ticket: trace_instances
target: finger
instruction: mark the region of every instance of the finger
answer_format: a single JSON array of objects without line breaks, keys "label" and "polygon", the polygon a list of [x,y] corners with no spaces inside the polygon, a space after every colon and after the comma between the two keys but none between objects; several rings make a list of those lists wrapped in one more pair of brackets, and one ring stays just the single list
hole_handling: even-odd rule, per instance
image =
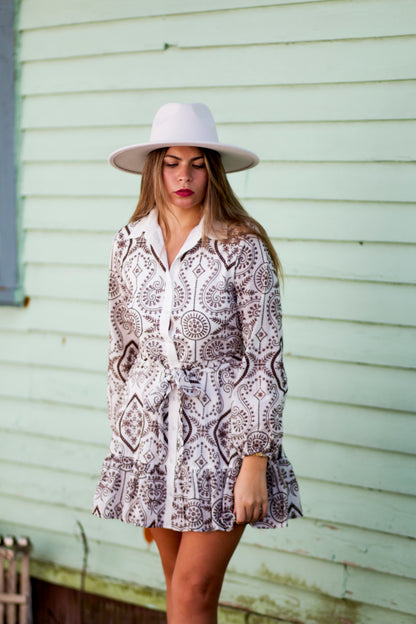
[{"label": "finger", "polygon": [[258,522],[261,518],[262,514],[262,510],[261,506],[257,505],[253,506],[251,506],[249,511],[246,515],[247,519],[247,522],[252,523]]},{"label": "finger", "polygon": [[236,510],[236,523],[239,524],[243,524],[247,522],[245,509],[242,505],[241,507],[237,505]]},{"label": "finger", "polygon": [[258,506],[255,519],[255,521],[259,521],[263,519],[266,515],[268,510],[268,506],[267,501],[263,503]]}]

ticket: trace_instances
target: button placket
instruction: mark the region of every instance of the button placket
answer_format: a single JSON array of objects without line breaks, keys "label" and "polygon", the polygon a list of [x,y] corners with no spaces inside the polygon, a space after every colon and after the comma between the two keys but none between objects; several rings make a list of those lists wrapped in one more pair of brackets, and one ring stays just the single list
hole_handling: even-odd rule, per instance
[{"label": "button placket", "polygon": [[[165,292],[164,303],[160,319],[160,332],[165,342],[166,354],[170,371],[177,371],[181,366],[177,354],[175,344],[173,340],[174,328],[171,324],[174,301],[174,284],[177,279],[183,254],[197,244],[201,236],[202,224],[201,222],[189,235],[182,248],[166,272]],[[168,420],[168,456],[166,466],[167,490],[165,508],[165,527],[171,526],[173,511],[173,504],[175,493],[175,475],[178,458],[178,445],[183,443],[181,431],[182,408],[181,393],[176,376],[169,395]],[[166,266],[168,267],[167,257]],[[166,256],[166,250],[163,255]]]},{"label": "button placket", "polygon": [[[172,517],[175,488],[175,471],[177,459],[177,443],[179,431],[179,421],[181,408],[179,390],[174,382],[169,397],[168,420],[168,455],[166,468],[167,470],[167,491],[165,509],[165,526],[169,526]],[[173,306],[174,296],[174,283],[173,274],[176,259],[167,273],[166,278],[165,299],[160,321],[160,330],[165,342],[167,356],[170,370],[176,369],[179,365],[175,346],[169,328]]]}]

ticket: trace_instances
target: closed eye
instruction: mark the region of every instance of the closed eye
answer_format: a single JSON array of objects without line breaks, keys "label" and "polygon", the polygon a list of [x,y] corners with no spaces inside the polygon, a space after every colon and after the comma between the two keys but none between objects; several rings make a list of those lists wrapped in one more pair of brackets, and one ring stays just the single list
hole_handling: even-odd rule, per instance
[{"label": "closed eye", "polygon": [[[164,166],[168,167],[169,168],[174,168],[178,166],[178,163],[174,162],[164,162]],[[203,169],[205,168],[205,164],[204,163],[199,165],[200,164],[193,163],[192,166],[193,168],[198,169]]]}]

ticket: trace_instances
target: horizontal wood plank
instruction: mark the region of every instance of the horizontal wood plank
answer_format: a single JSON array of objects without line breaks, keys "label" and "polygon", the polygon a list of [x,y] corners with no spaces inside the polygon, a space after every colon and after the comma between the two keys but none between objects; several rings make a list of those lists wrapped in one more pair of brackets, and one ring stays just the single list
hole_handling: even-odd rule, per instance
[{"label": "horizontal wood plank", "polygon": [[[414,34],[410,24],[416,21],[416,9],[412,0],[397,0],[393,3],[387,0],[379,0],[376,4],[371,0],[347,3],[335,0],[329,3],[280,5],[205,12],[203,16],[193,13],[165,16],[122,19],[112,22],[100,22],[101,15],[97,15],[97,22],[77,25],[74,34],[74,24],[44,29],[30,29],[24,33],[21,55],[22,60],[47,59],[146,50],[163,49],[165,44],[186,48],[195,47],[242,45],[304,41],[312,41]],[[198,6],[194,5],[193,9],[198,11]],[[195,29],[195,23],[201,26]]]},{"label": "horizontal wood plank", "polygon": [[[274,161],[358,161],[362,162],[387,161],[416,161],[416,121],[405,120],[397,121],[387,121],[275,123],[229,124],[218,125],[218,133],[224,143],[247,146],[263,160]],[[83,145],[82,161],[100,161],[119,146],[149,141],[150,129],[147,125],[104,128],[74,129],[27,130],[23,135],[22,158],[24,162],[52,161],[61,162],[72,162],[80,160],[80,145]]]},{"label": "horizontal wood plank", "polygon": [[[328,277],[334,279],[350,279],[399,283],[416,283],[416,275],[413,268],[416,264],[416,245],[405,245],[355,242],[357,243],[321,241],[291,241],[280,240],[274,241],[286,273],[291,276],[314,277]],[[76,232],[69,235],[64,232],[45,232],[36,230],[27,232],[25,244],[24,261],[29,264],[35,263],[92,266],[107,266],[113,233],[94,234],[90,232]]]},{"label": "horizontal wood plank", "polygon": [[264,162],[250,173],[236,173],[231,182],[239,197],[277,198],[284,199],[312,199],[362,201],[395,201],[414,202],[416,195],[411,187],[416,183],[415,166],[410,163],[329,163],[288,163],[274,163]]},{"label": "horizontal wood plank", "polygon": [[[146,550],[156,551],[154,543],[150,548],[144,538],[143,531],[132,525],[120,522],[105,522],[92,515],[89,509],[85,510],[52,504],[20,497],[18,493],[14,496],[0,495],[0,500],[2,504],[2,509],[9,509],[8,520],[11,524],[24,525],[30,522],[28,526],[38,530],[46,530],[52,533],[57,532],[72,538],[79,536],[80,530],[78,522],[80,522],[87,537],[97,540],[106,545],[111,544],[122,547],[130,547],[139,558],[141,551]],[[1,517],[0,522],[4,522],[7,518]]]},{"label": "horizontal wood plank", "polygon": [[26,235],[24,259],[28,264],[36,263],[49,264],[66,264],[86,266],[108,266],[113,233],[96,233],[78,231],[68,234],[64,232],[53,232],[45,233],[41,231],[28,231]]},{"label": "horizontal wood plank", "polygon": [[306,558],[310,557],[343,563],[346,567],[350,565],[411,578],[415,577],[414,561],[416,545],[412,539],[399,536],[394,536],[381,532],[362,529],[338,523],[328,523],[304,518],[299,522],[289,522],[288,527],[283,531],[265,531],[259,536],[257,530],[250,527],[244,533],[244,542],[261,546],[257,557],[261,558],[263,547],[274,553],[277,560],[281,551],[296,553]]},{"label": "horizontal wood plank", "polygon": [[414,591],[415,584],[413,580],[393,576],[389,577],[371,570],[362,570],[351,566],[347,568],[346,583],[346,594],[349,599],[394,610],[402,611],[411,615],[416,612],[416,595]]},{"label": "horizontal wood plank", "polygon": [[[336,280],[326,280],[322,278],[304,278],[286,277],[282,292],[283,310],[288,316],[297,316],[416,326],[416,300],[414,286]],[[52,295],[53,305],[64,306],[67,300],[74,314],[69,327],[80,326],[83,320],[83,307],[77,308],[76,302],[93,304],[85,323],[94,323],[95,313],[106,304],[107,292],[108,270],[100,267],[90,267],[85,272],[82,267],[61,265],[57,266],[32,264],[27,266],[25,283],[27,294],[42,307],[32,314],[41,316],[42,310],[48,311]],[[45,320],[39,322],[47,329],[54,327],[62,327],[60,318],[47,325]],[[0,308],[0,316],[5,327],[11,311]],[[107,324],[104,330],[104,316],[101,316],[99,335],[107,331]],[[24,318],[25,310],[20,310],[20,318]]]},{"label": "horizontal wood plank", "polygon": [[274,242],[287,274],[292,276],[313,277],[322,277],[374,281],[391,282],[396,284],[405,283],[416,283],[416,275],[413,268],[416,264],[416,245],[389,245],[378,243],[365,243],[361,241],[357,243],[332,242],[286,241],[278,240]]},{"label": "horizontal wood plank", "polygon": [[[291,396],[298,398],[341,403],[408,412],[414,411],[414,397],[410,391],[414,386],[416,374],[413,370],[345,363],[287,356],[285,362],[290,384]],[[0,380],[0,394],[12,398],[29,398],[53,401],[102,409],[106,390],[104,373],[37,366],[0,363],[0,371],[3,376]]]},{"label": "horizontal wood plank", "polygon": [[[108,284],[108,268],[90,266],[87,271],[82,267],[64,266],[66,265],[52,266],[41,264],[31,264],[26,267],[25,282],[26,290],[28,297],[42,297],[75,301],[105,302],[107,298]],[[81,320],[82,310],[73,309]]]},{"label": "horizontal wood plank", "polygon": [[92,371],[104,374],[106,371],[108,351],[108,341],[105,337],[84,336],[84,337],[35,332],[28,333],[0,332],[0,340],[2,348],[0,355],[0,361],[45,366],[54,366],[62,368]]},{"label": "horizontal wood plank", "polygon": [[[336,624],[341,624],[350,611],[345,601],[309,591],[301,587],[293,587],[270,580],[247,579],[242,575],[229,572],[226,576],[221,601],[223,605],[252,609],[257,614],[279,615],[293,619],[293,604],[301,605],[301,617],[309,617],[314,613],[318,618],[323,612],[338,613],[339,619]],[[106,544],[104,548],[100,543],[91,540],[89,556],[89,573],[93,575],[99,570],[110,583],[112,579],[126,583],[140,595],[140,586],[148,587],[150,582],[157,592],[162,592],[164,587],[163,574],[156,554],[151,551],[138,554],[134,549],[117,547]],[[54,572],[49,580],[59,583],[60,566],[75,568],[75,560],[82,558],[82,548],[78,538],[68,538],[58,533],[48,533],[43,530],[37,530],[32,532],[34,541],[38,544],[42,556],[32,563],[36,574],[40,574],[38,563],[47,562],[50,555],[55,550],[59,552],[59,559]],[[367,609],[364,620],[369,624],[387,624],[388,620],[369,618]],[[90,592],[94,580],[87,576],[86,590]],[[267,592],[268,600],[260,599],[262,591]],[[16,530],[25,531],[25,525],[17,525]],[[148,574],[148,567],[152,567],[152,574]],[[396,624],[408,624],[408,622],[401,621]],[[6,531],[10,525],[5,524]],[[314,624],[319,621],[314,619]]]},{"label": "horizontal wood plank", "polygon": [[415,411],[415,398],[411,391],[416,382],[416,371],[413,370],[335,362],[293,357],[286,357],[286,367],[292,393],[294,397],[373,407],[379,407],[383,409],[394,409],[410,412]]},{"label": "horizontal wood plank", "polygon": [[[285,351],[290,356],[407,368],[416,368],[416,328],[333,321],[296,317],[286,317],[284,323]],[[90,336],[83,326],[84,320],[80,312],[73,320],[73,325],[77,319],[79,324],[74,333],[62,321],[62,332],[57,332],[48,326],[48,332],[31,330],[30,333],[0,329],[0,340],[1,346],[0,361],[31,364],[103,372],[106,362],[108,346],[107,333],[107,314],[103,308],[101,316],[92,319],[96,327]]]},{"label": "horizontal wood plank", "polygon": [[[342,524],[409,537],[416,537],[414,518],[416,511],[416,497],[387,492],[382,493],[364,488],[333,483],[316,481],[299,477],[299,483],[305,517],[331,523]],[[3,478],[0,484],[0,494],[14,496],[18,493],[19,497],[36,501],[85,511],[91,509],[93,495],[101,467],[101,462],[97,465],[93,475],[85,475],[75,472],[59,471],[59,480],[55,479],[58,473],[46,468],[32,465],[29,471],[27,465],[17,462],[4,462],[0,462],[1,473]]]},{"label": "horizontal wood plank", "polygon": [[283,309],[287,315],[337,319],[414,326],[416,317],[416,299],[414,286],[397,285],[371,282],[346,281],[288,277],[285,281],[282,293]]},{"label": "horizontal wood plank", "polygon": [[[238,575],[232,575],[232,584],[230,588],[230,574],[226,579],[222,595],[222,600],[229,601],[228,605],[236,604],[235,596],[239,596],[237,604],[243,605],[258,614],[263,614],[272,618],[270,621],[266,616],[265,621],[268,624],[275,620],[279,621],[282,617],[292,622],[298,620],[309,621],[313,624],[343,624],[349,621],[355,624],[414,624],[414,616],[395,611],[378,608],[373,605],[359,604],[358,606],[343,599],[334,598],[315,592],[298,593],[298,588],[286,585],[282,586],[272,580],[268,582]],[[261,619],[252,619],[253,624],[263,624]]]},{"label": "horizontal wood plank", "polygon": [[[284,415],[284,433],[290,436],[326,441],[400,453],[414,454],[414,441],[416,433],[416,419],[412,413],[385,410],[319,401],[297,399],[289,394],[286,403]],[[3,428],[12,431],[47,436],[88,443],[108,445],[111,432],[107,419],[105,407],[98,409],[30,399],[0,397],[0,412],[6,415]]]},{"label": "horizontal wood plank", "polygon": [[[162,88],[216,87],[249,85],[330,83],[339,82],[362,82],[377,80],[407,80],[416,78],[413,58],[416,47],[416,37],[390,37],[377,39],[367,39],[270,45],[238,46],[228,48],[182,49],[174,47],[161,51],[116,54],[60,60],[36,61],[22,64],[21,92],[23,96],[56,93],[136,89],[140,87],[149,89]],[[186,62],[187,72],[178,72],[176,68]],[[219,53],[225,62],[218,63]]]},{"label": "horizontal wood plank", "polygon": [[[229,567],[229,572],[251,578],[266,580],[298,587],[304,587],[311,590],[318,587],[320,591],[327,595],[341,598],[343,594],[343,579],[344,573],[343,566],[333,562],[321,560],[318,562],[311,558],[303,557],[299,555],[273,551],[266,548],[260,548],[256,545],[246,544],[241,544],[234,554]],[[317,568],[319,568],[319,579],[318,581]]]},{"label": "horizontal wood plank", "polygon": [[101,409],[95,409],[87,407],[67,405],[50,401],[25,400],[17,398],[13,399],[0,397],[0,407],[1,413],[6,415],[2,424],[3,429],[12,432],[25,434],[38,435],[75,442],[97,444],[105,448],[110,444],[111,432],[105,407]]},{"label": "horizontal wood plank", "polygon": [[[197,6],[190,0],[179,0],[173,4],[166,2],[147,4],[138,3],[134,0],[123,0],[116,3],[109,1],[100,3],[99,20],[116,20],[124,18],[141,17],[156,15],[168,15],[182,13],[215,11],[246,7],[252,7],[254,0],[204,0],[199,2]],[[87,5],[81,0],[72,0],[69,5],[62,0],[44,0],[41,5],[35,0],[26,0],[20,15],[19,26],[22,30],[55,25],[91,22],[97,21],[97,13],[95,4]],[[262,0],[262,6],[281,4],[288,5],[300,2],[304,4],[305,0]],[[306,0],[310,2],[317,2],[320,0]]]},{"label": "horizontal wood plank", "polygon": [[[416,458],[406,455],[376,450],[357,448],[352,446],[297,438],[287,438],[286,444],[299,476],[316,480],[355,486],[388,492],[415,495],[416,485],[415,477],[416,471]],[[73,473],[91,474],[100,466],[108,451],[107,446],[99,445],[94,441],[84,444],[78,441],[55,438],[52,445],[48,436],[34,435],[2,429],[2,460],[11,462],[18,461],[29,466],[35,466]],[[20,455],[15,456],[17,447]]]},{"label": "horizontal wood plank", "polygon": [[244,201],[245,208],[261,223],[266,226],[268,235],[276,239],[331,240],[416,243],[416,212],[414,204],[374,202],[342,202],[299,200],[261,200],[256,198]]},{"label": "horizontal wood plank", "polygon": [[[107,448],[97,444],[84,444],[79,441],[66,440],[54,438],[51,445],[51,438],[39,435],[17,434],[2,429],[2,461],[18,462],[28,467],[33,466],[69,473],[68,475],[76,473],[89,475],[101,465],[107,452]],[[16,457],[16,449],[19,449],[19,455]]]},{"label": "horizontal wood plank", "polygon": [[[329,524],[304,518],[301,522],[291,522],[285,531],[268,531],[260,533],[250,527],[245,531],[241,545],[258,546],[256,558],[260,565],[265,548],[269,551],[278,565],[281,552],[298,555],[291,560],[299,567],[297,558],[301,555],[314,561],[315,566],[320,564],[315,560],[333,561],[406,577],[414,578],[415,572],[413,564],[416,546],[411,539],[374,532],[339,524]],[[87,536],[102,543],[133,548],[140,557],[140,551],[147,548],[142,532],[131,525],[121,523],[99,521],[87,511],[67,508],[12,496],[0,495],[1,508],[10,510],[7,521],[15,525],[24,525],[30,517],[30,527],[53,532],[59,527],[60,532],[69,535],[76,535],[79,531],[77,521],[81,522]],[[392,552],[399,553],[397,559]],[[156,550],[153,544],[151,549]]]},{"label": "horizontal wood plank", "polygon": [[[132,548],[131,540],[135,537],[130,530],[122,530],[119,523],[99,521],[76,510],[71,511],[67,509],[49,505],[41,505],[32,515],[31,511],[34,506],[30,501],[15,499],[0,496],[0,500],[12,503],[12,513],[7,521],[19,524],[25,524],[27,517],[31,518],[31,526],[37,531],[46,531],[50,530],[53,535],[59,526],[59,534],[69,540],[76,538],[79,530],[76,524],[76,520],[81,521],[90,542],[98,540],[102,543],[104,548],[117,546],[121,550],[128,547]],[[258,563],[256,569],[253,568],[253,576],[267,579],[273,574],[277,582],[280,578],[283,583],[288,576],[296,577],[295,585],[311,586],[313,577],[316,573],[316,561],[311,557],[306,559],[303,566],[299,566],[300,557],[297,553],[281,552],[277,555],[276,551],[259,548],[249,543],[242,543],[233,567],[241,565],[240,573],[244,573],[247,561],[255,555],[255,559]],[[320,574],[319,589],[329,595],[338,596],[342,590],[343,566],[330,560],[326,561],[322,560],[319,564]],[[137,535],[135,541],[141,547],[132,546],[139,560],[143,550],[147,550],[143,538],[139,541],[140,535]],[[142,531],[137,527],[136,532],[141,535]],[[154,545],[150,551],[155,554]],[[42,557],[41,550],[36,555]],[[122,535],[124,531],[129,538]]]},{"label": "horizontal wood plank", "polygon": [[[169,101],[180,101],[184,98],[205,102],[212,110],[217,124],[238,123],[251,123],[259,120],[255,112],[261,104],[261,121],[272,122],[305,121],[386,120],[415,119],[415,113],[411,102],[416,98],[416,80],[367,82],[368,83],[250,86],[241,87],[225,86],[219,89],[204,86],[188,89],[175,88],[146,90],[139,85],[134,89],[118,92],[111,90],[98,93],[91,92],[28,96],[22,100],[22,129],[121,127],[126,126],[146,125],[150,128],[155,112],[161,105]],[[114,149],[122,145],[117,142]]]},{"label": "horizontal wood plank", "polygon": [[416,537],[416,529],[413,516],[416,512],[416,500],[414,496],[385,492],[326,482],[322,482],[299,478],[299,483],[304,514],[307,517],[331,523],[350,525],[361,528],[410,537]]},{"label": "horizontal wood plank", "polygon": [[363,447],[414,454],[414,439],[416,439],[416,419],[413,412],[403,412],[328,402],[298,399],[292,396],[290,391],[286,402],[284,416],[284,431],[293,436],[338,442]]},{"label": "horizontal wood plank", "polygon": [[[281,554],[278,558],[266,550],[243,544],[233,557],[228,575],[240,575],[250,562],[261,560],[262,567],[259,577],[268,576],[269,581],[286,583],[289,577],[292,585],[312,589],[318,588],[329,595],[336,595],[340,592],[341,576],[336,564],[319,564],[320,576],[317,584],[316,569],[313,560],[306,559],[303,566],[299,566],[298,557]],[[112,575],[127,579],[131,573],[141,571],[140,579],[144,569],[151,564],[153,573],[145,578],[157,587],[161,585],[159,565],[154,565],[156,556],[154,550],[137,552],[134,548],[105,544],[105,548],[99,546],[93,536],[89,541],[89,572],[93,573],[102,567],[111,552],[112,558]],[[60,551],[55,560],[55,564],[76,568],[82,554],[79,549],[79,535],[69,535],[54,531],[47,531],[43,528],[33,528],[32,540],[37,544],[37,559],[47,560],[51,552]],[[359,592],[358,579],[367,576],[368,572],[353,568],[349,576],[350,587]],[[378,574],[378,580],[382,583],[394,582],[397,586],[403,579],[396,579],[391,575]],[[363,602],[380,604],[380,598],[372,595]],[[406,608],[410,603],[404,599],[404,592],[399,590],[401,606]],[[280,572],[274,573],[266,566],[274,567],[280,563]],[[126,559],[128,551],[134,556]],[[287,578],[280,578],[285,571]],[[123,569],[117,569],[123,561]],[[327,575],[321,572],[327,567]],[[24,532],[25,522],[20,525]],[[147,566],[143,566],[143,561],[147,561]],[[0,526],[8,527],[2,522]],[[381,600],[385,604],[386,598]],[[266,558],[266,564],[262,560]],[[287,592],[291,591],[287,586]],[[330,571],[333,575],[331,580]],[[118,574],[113,574],[117,570]]]},{"label": "horizontal wood plank", "polygon": [[[56,197],[34,197],[28,196],[23,203],[23,229],[28,230],[41,230],[46,231],[53,230],[67,232],[69,236],[74,232],[108,233],[113,236],[122,227],[127,224],[136,207],[137,202],[130,198],[103,198],[81,197],[76,198]],[[108,249],[108,259],[110,256],[110,249]]]},{"label": "horizontal wood plank", "polygon": [[[247,211],[267,228],[269,236],[278,239],[327,240],[416,243],[416,212],[414,204],[378,202],[342,202],[299,200],[271,200],[254,198],[243,202]],[[24,201],[23,226],[25,230],[63,231],[71,235],[75,231],[92,232],[107,232],[114,234],[120,227],[128,222],[135,207],[135,201],[128,198],[101,198],[29,197]]]},{"label": "horizontal wood plank", "polygon": [[[272,198],[289,199],[400,202],[414,202],[416,198],[416,173],[414,165],[410,163],[379,163],[263,162],[256,168],[245,172],[233,173],[230,182],[237,195],[244,200],[250,198],[268,199]],[[40,196],[97,197],[101,196],[130,197],[132,202],[137,201],[139,193],[139,177],[115,170],[104,162],[104,153],[102,163],[27,163],[23,171],[22,180],[22,192],[24,196]]]},{"label": "horizontal wood plank", "polygon": [[[87,542],[89,547],[88,558],[88,573],[93,574],[100,574],[126,581],[134,577],[135,582],[145,587],[163,588],[163,573],[161,573],[158,557],[153,551],[143,550],[139,552],[133,548],[106,544],[104,549],[98,542],[92,539]],[[77,569],[82,568],[83,550],[79,529],[76,535],[65,535],[58,531],[46,531],[42,528],[31,528],[31,539],[36,548],[36,559],[42,561],[53,561],[57,568],[62,567]],[[12,526],[13,533],[17,530],[24,532],[29,528],[26,524]],[[2,523],[6,530],[11,524]],[[75,531],[79,528],[74,526]]]},{"label": "horizontal wood plank", "polygon": [[104,373],[95,373],[87,371],[67,370],[36,366],[0,363],[0,395],[11,398],[30,399],[46,401],[50,400],[54,402],[100,409],[105,409],[106,385],[106,379]]},{"label": "horizontal wood plank", "polygon": [[96,475],[87,477],[79,472],[59,472],[59,479],[56,478],[58,474],[42,467],[32,466],[28,470],[28,466],[19,462],[4,462],[0,461],[0,465],[3,478],[0,484],[0,493],[6,495],[15,497],[17,492],[20,498],[63,506],[69,509],[86,511],[91,509],[92,500],[99,475],[100,466],[97,466]]},{"label": "horizontal wood plank", "polygon": [[288,457],[293,457],[294,464],[299,475],[305,478],[309,476],[313,479],[374,489],[412,495],[416,495],[416,457],[383,451],[352,446],[298,438],[287,438],[286,445],[290,452]]},{"label": "horizontal wood plank", "polygon": [[287,352],[292,355],[379,365],[416,368],[416,329],[392,326],[384,326],[372,324],[353,323],[289,317],[284,321],[285,343]]},{"label": "horizontal wood plank", "polygon": [[108,338],[108,323],[107,302],[103,300],[99,303],[85,301],[65,300],[31,297],[25,308],[17,308],[13,310],[5,307],[0,307],[0,329],[8,331],[39,331],[56,332],[63,335],[74,334]]}]

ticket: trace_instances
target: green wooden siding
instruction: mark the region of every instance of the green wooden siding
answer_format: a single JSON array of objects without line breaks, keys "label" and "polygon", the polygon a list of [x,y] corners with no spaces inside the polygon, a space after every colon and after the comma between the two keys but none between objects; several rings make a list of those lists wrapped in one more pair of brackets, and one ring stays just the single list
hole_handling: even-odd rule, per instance
[{"label": "green wooden siding", "polygon": [[309,624],[413,624],[416,616],[416,458],[415,454],[416,252],[416,66],[415,0],[227,0],[159,2],[108,0],[97,5],[79,0],[20,0],[18,56],[21,104],[19,195],[23,210],[25,293],[30,299],[26,308],[0,308],[0,533],[28,534],[34,542],[33,574],[51,581],[79,587],[84,554],[79,522],[89,543],[87,590],[160,608],[163,604],[163,576],[155,546],[148,547],[139,528],[97,519],[89,515],[93,491],[110,436],[105,413],[107,334],[107,268],[112,235],[132,214],[139,189],[139,178],[110,169],[106,155],[120,145],[147,140],[154,111],[166,101],[203,101],[212,108],[222,141],[249,147],[262,158],[258,168],[229,177],[248,210],[267,227],[283,263],[286,278],[283,296],[286,361],[290,392],[285,413],[285,445],[299,477],[305,516],[282,531],[247,531],[227,574],[222,595],[222,622],[265,624],[276,620]]}]

